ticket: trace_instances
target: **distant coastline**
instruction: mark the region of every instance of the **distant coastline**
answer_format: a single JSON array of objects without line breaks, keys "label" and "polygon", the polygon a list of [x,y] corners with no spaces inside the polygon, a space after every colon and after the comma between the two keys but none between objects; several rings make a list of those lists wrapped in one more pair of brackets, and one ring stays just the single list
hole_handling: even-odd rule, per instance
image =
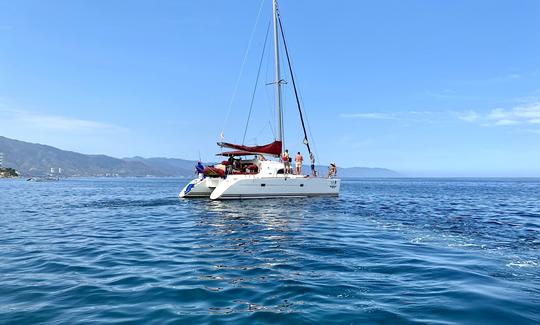
[{"label": "distant coastline", "polygon": [[[21,176],[35,176],[76,177],[184,177],[188,178],[194,176],[194,167],[197,161],[175,158],[145,158],[141,157],[123,158],[116,158],[104,155],[88,155],[59,149],[51,146],[26,142],[0,136],[0,152],[4,152],[5,165],[16,169]],[[402,177],[402,175],[394,171],[383,168],[354,167],[340,168],[338,164],[338,176],[345,178],[375,178]],[[320,175],[326,175],[328,166],[316,166]],[[309,170],[309,166],[304,166],[305,171]]]}]

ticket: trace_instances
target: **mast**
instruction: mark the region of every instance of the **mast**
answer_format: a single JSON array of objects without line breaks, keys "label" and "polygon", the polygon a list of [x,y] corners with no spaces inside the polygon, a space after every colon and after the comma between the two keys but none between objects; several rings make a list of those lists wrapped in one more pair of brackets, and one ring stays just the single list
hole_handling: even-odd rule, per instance
[{"label": "mast", "polygon": [[284,141],[283,118],[282,105],[281,82],[282,82],[280,72],[279,46],[279,42],[278,9],[277,0],[273,0],[273,16],[274,38],[275,62],[275,100],[276,104],[277,124],[277,141],[282,141],[282,154],[284,151]]}]

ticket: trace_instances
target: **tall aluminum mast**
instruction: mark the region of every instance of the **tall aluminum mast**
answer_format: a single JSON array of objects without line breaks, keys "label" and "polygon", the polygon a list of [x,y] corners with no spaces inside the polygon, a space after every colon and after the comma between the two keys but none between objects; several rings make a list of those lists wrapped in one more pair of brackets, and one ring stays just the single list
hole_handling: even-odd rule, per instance
[{"label": "tall aluminum mast", "polygon": [[277,119],[277,140],[282,142],[282,154],[285,148],[284,140],[283,119],[282,105],[281,82],[282,82],[280,72],[279,46],[279,42],[278,9],[277,0],[273,0],[273,15],[274,35],[275,57],[275,95]]}]

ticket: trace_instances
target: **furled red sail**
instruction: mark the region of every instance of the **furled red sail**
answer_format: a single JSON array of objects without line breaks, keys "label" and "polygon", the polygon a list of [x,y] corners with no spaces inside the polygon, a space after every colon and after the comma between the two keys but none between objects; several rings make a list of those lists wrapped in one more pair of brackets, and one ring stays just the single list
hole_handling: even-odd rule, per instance
[{"label": "furled red sail", "polygon": [[272,143],[260,146],[248,146],[228,143],[222,142],[218,142],[219,146],[233,149],[241,151],[246,153],[261,154],[265,154],[279,156],[282,151],[282,141],[274,141]]}]

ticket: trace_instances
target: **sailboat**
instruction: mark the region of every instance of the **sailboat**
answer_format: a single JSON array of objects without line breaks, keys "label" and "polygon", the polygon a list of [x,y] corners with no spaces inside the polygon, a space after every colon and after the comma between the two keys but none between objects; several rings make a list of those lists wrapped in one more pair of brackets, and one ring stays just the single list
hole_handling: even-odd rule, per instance
[{"label": "sailboat", "polygon": [[[179,195],[180,198],[189,198],[202,197],[214,200],[298,197],[333,196],[339,196],[341,180],[335,177],[335,172],[330,172],[328,177],[318,177],[313,169],[312,175],[293,175],[282,158],[284,151],[284,139],[282,97],[282,80],[280,68],[280,34],[284,47],[300,115],[301,122],[304,133],[304,141],[313,164],[314,158],[308,139],[290,60],[279,13],[277,0],[272,0],[272,14],[274,47],[275,95],[277,130],[276,139],[271,143],[259,146],[249,146],[223,142],[218,142],[218,146],[232,150],[217,154],[229,159],[219,164],[199,170],[199,176],[184,186]],[[266,160],[265,156],[275,158]],[[246,158],[249,156],[256,156],[251,159]]]}]

